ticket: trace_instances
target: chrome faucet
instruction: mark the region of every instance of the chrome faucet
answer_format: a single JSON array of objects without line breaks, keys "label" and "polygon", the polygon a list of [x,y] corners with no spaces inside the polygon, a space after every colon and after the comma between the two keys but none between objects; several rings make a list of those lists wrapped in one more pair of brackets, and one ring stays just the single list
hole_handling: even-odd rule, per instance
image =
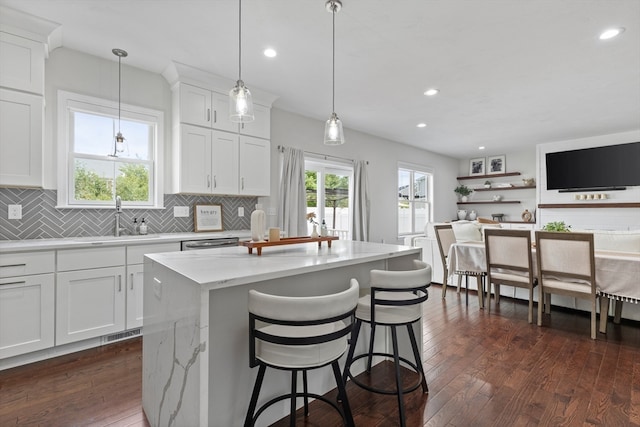
[{"label": "chrome faucet", "polygon": [[122,233],[127,234],[126,232],[126,228],[122,227],[120,227],[120,215],[122,212],[122,208],[121,204],[122,204],[121,198],[120,196],[116,196],[116,203],[115,222],[114,235],[115,237],[119,237]]}]

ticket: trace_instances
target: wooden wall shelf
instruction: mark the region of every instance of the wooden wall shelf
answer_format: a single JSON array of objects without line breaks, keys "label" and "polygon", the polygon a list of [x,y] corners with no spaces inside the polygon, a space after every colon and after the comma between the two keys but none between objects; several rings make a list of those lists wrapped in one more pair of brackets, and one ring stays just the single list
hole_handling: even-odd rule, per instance
[{"label": "wooden wall shelf", "polygon": [[575,203],[553,204],[538,204],[538,209],[551,208],[615,208],[640,208],[640,203],[632,202],[627,202],[623,203]]},{"label": "wooden wall shelf", "polygon": [[496,178],[514,176],[518,176],[522,174],[519,172],[508,172],[510,173],[496,174],[482,175],[464,176],[460,176],[456,178],[459,180],[480,179]]},{"label": "wooden wall shelf", "polygon": [[530,189],[534,189],[537,187],[534,185],[532,186],[522,186],[502,187],[478,188],[474,189],[474,191],[480,192],[481,191],[494,191],[511,190]]},{"label": "wooden wall shelf", "polygon": [[479,201],[459,202],[456,204],[460,205],[483,204],[513,204],[522,203],[519,201],[493,201],[490,200],[486,201]]}]

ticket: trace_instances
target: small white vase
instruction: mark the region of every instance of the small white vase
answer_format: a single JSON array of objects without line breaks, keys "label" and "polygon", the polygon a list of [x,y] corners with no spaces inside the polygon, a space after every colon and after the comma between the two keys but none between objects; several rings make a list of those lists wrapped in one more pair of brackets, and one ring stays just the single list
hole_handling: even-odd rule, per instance
[{"label": "small white vase", "polygon": [[313,224],[313,227],[311,235],[312,238],[315,238],[319,237],[317,229],[317,225],[315,224]]},{"label": "small white vase", "polygon": [[461,196],[461,201],[462,203],[466,203],[468,200],[468,196]]},{"label": "small white vase", "polygon": [[476,212],[473,210],[469,213],[468,217],[470,218],[468,219],[473,221],[476,220],[477,216]]},{"label": "small white vase", "polygon": [[463,220],[466,219],[467,213],[467,211],[465,210],[459,210],[458,209],[457,214],[459,220]]}]

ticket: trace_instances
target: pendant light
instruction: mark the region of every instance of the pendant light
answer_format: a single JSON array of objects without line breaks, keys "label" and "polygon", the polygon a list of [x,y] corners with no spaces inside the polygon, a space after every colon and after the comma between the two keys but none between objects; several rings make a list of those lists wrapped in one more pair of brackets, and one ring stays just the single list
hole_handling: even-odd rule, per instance
[{"label": "pendant light", "polygon": [[325,5],[327,11],[332,13],[333,38],[332,53],[332,114],[325,124],[324,141],[324,145],[340,145],[345,143],[343,128],[342,123],[335,112],[335,16],[340,10],[342,6],[342,2],[339,0],[328,0]]},{"label": "pendant light", "polygon": [[114,139],[114,151],[112,157],[117,157],[117,153],[122,153],[125,149],[125,139],[121,132],[120,128],[121,114],[121,59],[128,56],[128,54],[125,50],[114,48],[116,49],[112,49],[112,53],[118,57],[118,72],[119,70],[118,77],[118,131]]},{"label": "pendant light", "polygon": [[252,99],[250,91],[244,84],[241,78],[241,50],[242,46],[241,41],[241,0],[239,0],[239,68],[238,66],[239,74],[235,87],[231,89],[229,93],[230,101],[229,105],[230,121],[238,123],[245,123],[254,121],[254,116]]}]

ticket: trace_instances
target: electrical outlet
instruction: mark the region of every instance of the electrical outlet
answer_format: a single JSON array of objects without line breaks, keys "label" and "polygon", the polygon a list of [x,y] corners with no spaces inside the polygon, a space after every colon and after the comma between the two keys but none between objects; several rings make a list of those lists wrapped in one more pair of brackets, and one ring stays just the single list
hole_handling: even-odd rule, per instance
[{"label": "electrical outlet", "polygon": [[189,215],[189,207],[187,206],[174,206],[174,218],[179,217],[188,217]]},{"label": "electrical outlet", "polygon": [[22,219],[22,205],[8,205],[8,219],[18,219],[16,220]]},{"label": "electrical outlet", "polygon": [[238,207],[238,217],[244,217],[244,207]]}]

